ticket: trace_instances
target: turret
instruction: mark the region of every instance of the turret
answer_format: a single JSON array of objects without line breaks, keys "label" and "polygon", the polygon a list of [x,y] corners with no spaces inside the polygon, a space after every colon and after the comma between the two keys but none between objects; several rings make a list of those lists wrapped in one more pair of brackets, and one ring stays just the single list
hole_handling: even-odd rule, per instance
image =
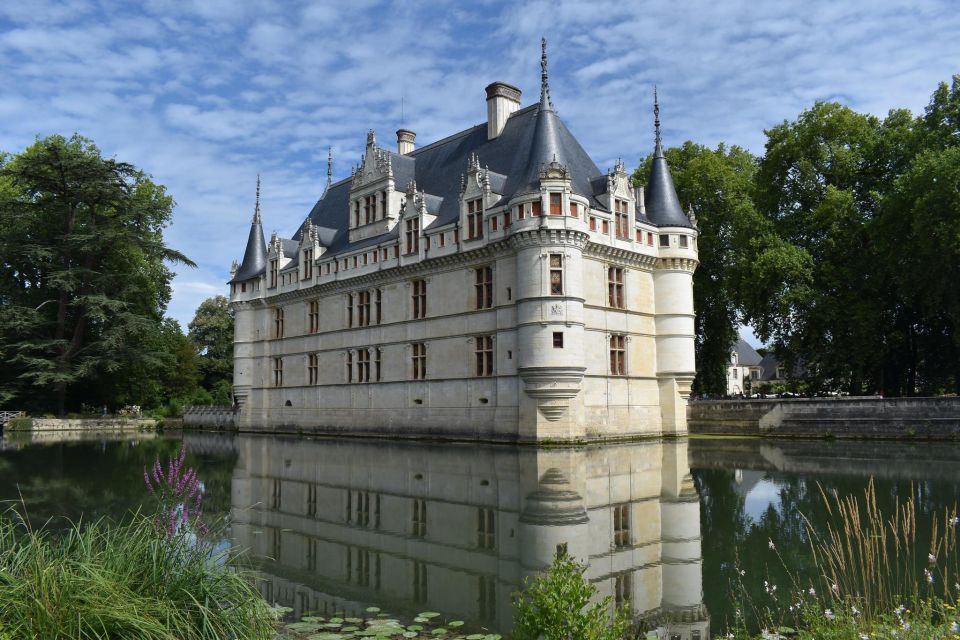
[{"label": "turret", "polygon": [[252,222],[243,258],[241,263],[233,277],[230,283],[238,283],[258,277],[264,274],[266,269],[266,245],[262,227],[259,196],[260,192],[260,178],[258,173],[257,180],[255,207]]}]

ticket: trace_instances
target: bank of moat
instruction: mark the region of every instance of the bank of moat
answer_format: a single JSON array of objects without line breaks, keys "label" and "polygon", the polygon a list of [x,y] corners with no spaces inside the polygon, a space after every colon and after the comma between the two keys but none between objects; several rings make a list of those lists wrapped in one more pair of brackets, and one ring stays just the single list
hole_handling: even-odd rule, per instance
[{"label": "bank of moat", "polygon": [[550,98],[544,49],[540,101],[521,110],[519,89],[498,81],[486,87],[488,121],[417,149],[413,131],[398,130],[396,152],[381,147],[370,130],[362,161],[349,178],[333,182],[329,163],[326,189],[292,239],[264,239],[258,198],[244,258],[232,271],[231,300],[235,312],[234,387],[241,428],[292,428],[315,432],[508,441],[576,441],[686,433],[686,405],[695,370],[692,276],[698,263],[696,218],[681,209],[660,141],[659,110],[655,100],[655,151],[650,182],[634,189],[622,161],[606,173],[600,171],[560,119]]}]

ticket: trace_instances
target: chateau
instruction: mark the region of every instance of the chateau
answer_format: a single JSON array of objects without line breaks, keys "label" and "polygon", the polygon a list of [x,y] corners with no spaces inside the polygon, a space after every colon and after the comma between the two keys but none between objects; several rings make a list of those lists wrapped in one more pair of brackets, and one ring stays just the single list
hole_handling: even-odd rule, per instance
[{"label": "chateau", "polygon": [[602,173],[560,119],[550,98],[544,45],[540,100],[522,109],[520,89],[499,81],[486,87],[487,122],[417,149],[412,130],[398,130],[396,152],[381,147],[370,130],[362,160],[349,178],[333,182],[329,159],[327,187],[291,240],[274,235],[265,243],[258,199],[243,261],[232,270],[231,300],[235,315],[234,386],[239,428],[497,441],[574,441],[686,434],[686,404],[695,370],[692,276],[698,263],[696,218],[681,209],[660,140],[659,106],[655,103],[655,142],[652,174],[646,187],[634,188],[622,162]]}]

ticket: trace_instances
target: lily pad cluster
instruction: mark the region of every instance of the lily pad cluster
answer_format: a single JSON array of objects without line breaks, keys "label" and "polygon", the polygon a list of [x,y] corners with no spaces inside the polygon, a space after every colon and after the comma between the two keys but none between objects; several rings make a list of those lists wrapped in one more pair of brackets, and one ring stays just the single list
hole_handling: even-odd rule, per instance
[{"label": "lily pad cluster", "polygon": [[501,635],[487,632],[475,633],[467,633],[463,631],[464,622],[459,620],[443,620],[440,613],[428,611],[420,613],[408,623],[381,611],[378,607],[368,607],[364,617],[350,617],[339,615],[327,618],[320,616],[305,615],[298,621],[283,624],[283,632],[286,637],[301,640],[345,640],[359,638],[369,638],[373,640],[391,640],[417,638],[429,638],[435,640],[501,640]]}]

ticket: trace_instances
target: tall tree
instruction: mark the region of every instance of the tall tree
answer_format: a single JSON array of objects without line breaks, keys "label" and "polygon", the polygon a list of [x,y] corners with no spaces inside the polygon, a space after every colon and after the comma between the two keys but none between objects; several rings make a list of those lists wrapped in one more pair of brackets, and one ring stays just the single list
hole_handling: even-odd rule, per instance
[{"label": "tall tree", "polygon": [[232,381],[233,367],[233,345],[234,317],[227,298],[222,294],[202,301],[188,326],[189,336],[195,345],[199,356],[204,388],[212,392],[219,383]]},{"label": "tall tree", "polygon": [[56,135],[37,141],[17,156],[3,156],[0,172],[0,342],[10,365],[0,374],[4,397],[16,397],[21,406],[54,409],[61,414],[81,401],[71,391],[98,376],[119,371],[123,366],[154,353],[142,339],[159,325],[170,296],[170,261],[193,265],[184,255],[164,245],[162,230],[170,221],[174,202],[163,187],[152,182],[142,171],[127,163],[104,157],[92,142],[76,134],[69,139]]}]

